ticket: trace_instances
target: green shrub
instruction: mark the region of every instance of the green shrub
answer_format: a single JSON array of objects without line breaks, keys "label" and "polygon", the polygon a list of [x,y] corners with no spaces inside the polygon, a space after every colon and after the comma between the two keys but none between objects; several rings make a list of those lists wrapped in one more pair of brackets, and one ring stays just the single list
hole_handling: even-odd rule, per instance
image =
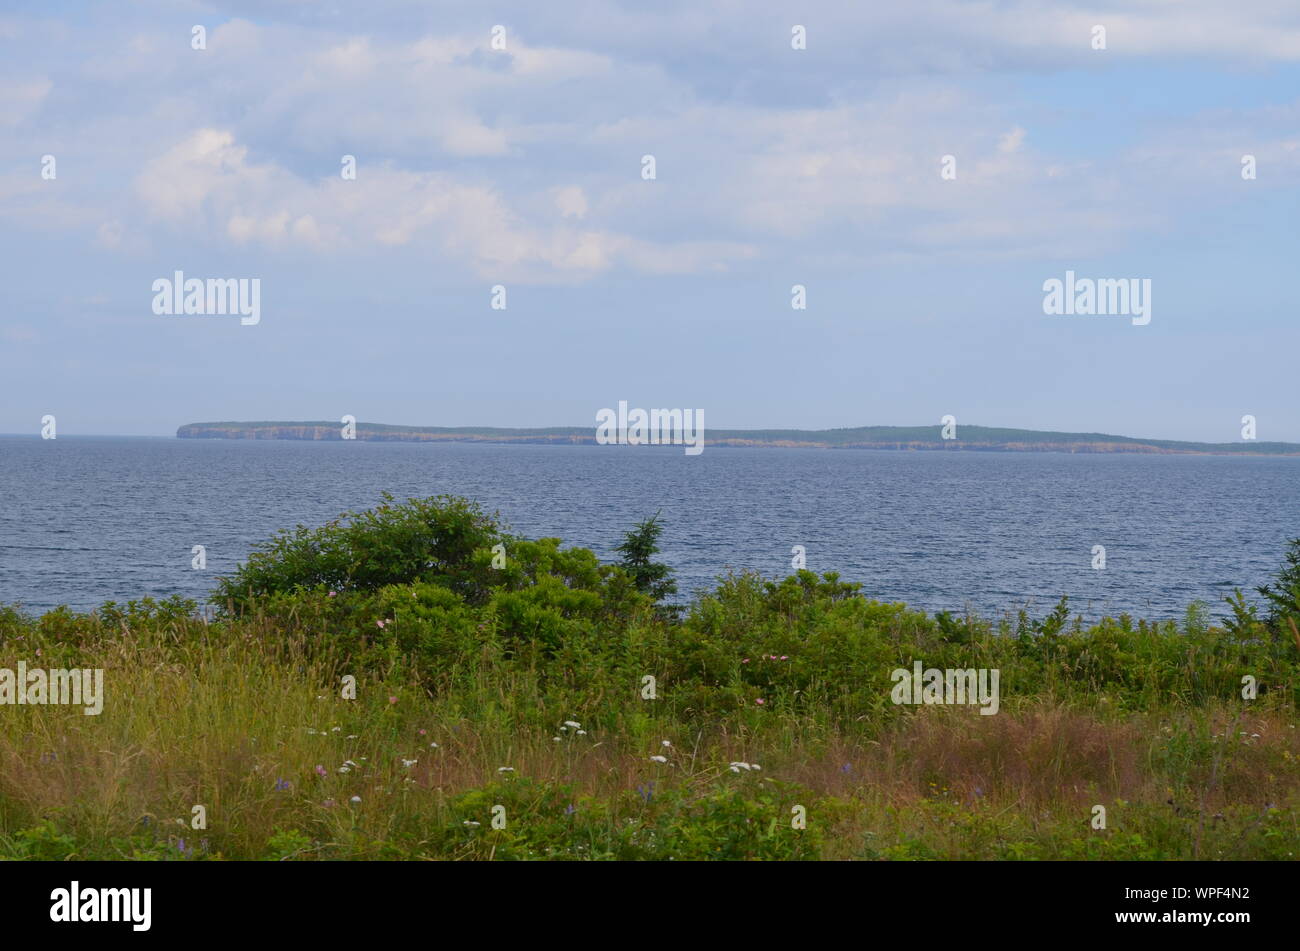
[{"label": "green shrub", "polygon": [[486,599],[492,586],[491,548],[512,541],[495,520],[469,500],[448,496],[409,500],[401,505],[385,492],[382,506],[359,513],[346,513],[323,527],[311,530],[303,526],[281,532],[255,550],[234,575],[220,580],[212,600],[221,605],[247,606],[250,601],[270,595],[307,590],[332,590],[336,592],[374,591],[386,586],[421,581],[442,585],[474,602]]},{"label": "green shrub", "polygon": [[1296,634],[1296,626],[1300,621],[1300,537],[1290,540],[1284,559],[1284,563],[1272,584],[1262,586],[1256,590],[1266,599],[1269,609],[1267,621],[1276,634],[1282,638],[1292,633],[1296,639],[1296,645],[1300,648],[1300,634]]},{"label": "green shrub", "polygon": [[620,565],[637,589],[657,601],[675,593],[677,589],[670,567],[663,563],[652,561],[653,556],[659,552],[658,540],[663,528],[656,515],[637,524],[632,531],[625,533],[623,542],[614,549],[622,555]]}]

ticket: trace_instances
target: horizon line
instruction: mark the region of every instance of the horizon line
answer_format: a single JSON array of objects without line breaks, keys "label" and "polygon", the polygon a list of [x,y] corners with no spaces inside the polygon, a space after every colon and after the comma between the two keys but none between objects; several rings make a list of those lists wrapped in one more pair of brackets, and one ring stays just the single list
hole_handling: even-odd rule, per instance
[{"label": "horizon line", "polygon": [[[1133,436],[1098,431],[1043,429],[1014,426],[992,426],[976,423],[957,423],[956,429],[1001,430],[1041,435],[1092,436],[1144,443],[1153,442],[1199,444],[1219,446],[1248,446],[1275,445],[1293,447],[1300,452],[1300,443],[1283,440],[1255,440],[1217,441],[1205,439]],[[114,438],[181,439],[181,430],[193,427],[220,426],[305,426],[338,428],[341,423],[331,420],[216,420],[184,423],[171,432],[152,433],[60,433],[65,438]],[[451,431],[480,432],[501,431],[539,434],[560,431],[596,431],[597,425],[512,426],[475,424],[447,425],[388,423],[357,420],[354,424],[358,430],[366,426],[418,431]],[[817,428],[785,427],[776,426],[739,428],[710,427],[702,434],[707,441],[707,433],[795,433],[813,435],[865,430],[910,430],[943,429],[941,422],[916,425],[884,424],[865,424]],[[0,438],[41,438],[39,431],[31,432],[0,432]],[[962,441],[959,436],[953,442]]]}]

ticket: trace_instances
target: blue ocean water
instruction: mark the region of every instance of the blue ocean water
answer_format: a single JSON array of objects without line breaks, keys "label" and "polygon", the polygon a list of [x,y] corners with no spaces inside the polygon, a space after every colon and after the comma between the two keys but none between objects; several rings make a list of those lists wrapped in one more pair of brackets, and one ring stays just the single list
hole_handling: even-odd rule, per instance
[{"label": "blue ocean water", "polygon": [[[260,541],[282,527],[319,524],[346,511],[372,506],[386,489],[400,498],[446,493],[473,497],[525,536],[555,536],[610,559],[623,530],[659,511],[665,524],[662,559],[673,567],[685,596],[729,570],[754,569],[770,577],[790,573],[793,545],[805,546],[808,568],[862,583],[866,594],[931,610],[973,610],[992,616],[1024,606],[1041,616],[1064,594],[1088,617],[1124,611],[1147,617],[1178,617],[1192,600],[1218,601],[1238,585],[1249,594],[1277,570],[1288,537],[1300,535],[1300,458],[712,448],[692,458],[676,448],[643,447],[192,440],[61,436],[56,440],[0,436],[0,599],[36,612],[64,603],[85,611],[104,601],[181,594],[200,599]],[[206,546],[207,570],[191,569],[191,548]],[[1106,569],[1092,569],[1094,544],[1106,547]]]}]

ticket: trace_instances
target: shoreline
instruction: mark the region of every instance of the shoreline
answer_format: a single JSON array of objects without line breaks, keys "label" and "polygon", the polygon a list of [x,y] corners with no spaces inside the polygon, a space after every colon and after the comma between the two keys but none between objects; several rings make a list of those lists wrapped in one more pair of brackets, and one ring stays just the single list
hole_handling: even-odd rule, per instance
[{"label": "shoreline", "polygon": [[[958,438],[945,440],[938,437],[939,427],[864,427],[834,430],[722,430],[702,441],[704,448],[735,448],[872,449],[894,451],[1058,452],[1099,455],[1132,454],[1151,455],[1300,456],[1300,444],[1280,442],[1246,443],[1204,443],[1189,441],[1144,439],[1093,433],[1066,433],[970,426],[960,428]],[[598,445],[594,428],[562,427],[519,429],[488,427],[426,427],[355,423],[355,441],[396,442],[443,442],[542,445]],[[177,428],[177,439],[279,440],[288,441],[344,441],[339,424],[311,420],[307,422],[191,423]],[[961,428],[975,435],[961,438]]]}]

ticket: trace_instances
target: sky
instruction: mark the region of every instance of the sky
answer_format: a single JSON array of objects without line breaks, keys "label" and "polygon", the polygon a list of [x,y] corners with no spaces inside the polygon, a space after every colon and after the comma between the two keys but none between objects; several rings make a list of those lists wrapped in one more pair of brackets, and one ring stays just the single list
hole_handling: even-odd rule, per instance
[{"label": "sky", "polygon": [[[170,435],[183,423],[223,420],[338,420],[453,426],[593,425],[602,407],[703,408],[710,428],[803,428],[960,423],[1231,442],[1252,414],[1260,440],[1300,441],[1296,280],[1300,213],[1300,5],[1291,0],[883,2],[431,2],[427,0],[87,3],[6,1],[0,17],[0,432],[34,434],[54,414],[60,435]],[[259,280],[260,318],[156,314],[154,283],[179,271],[189,278]],[[1150,280],[1150,317],[1044,314],[1045,281],[1078,278]],[[794,285],[805,287],[806,309],[792,308]]]}]

